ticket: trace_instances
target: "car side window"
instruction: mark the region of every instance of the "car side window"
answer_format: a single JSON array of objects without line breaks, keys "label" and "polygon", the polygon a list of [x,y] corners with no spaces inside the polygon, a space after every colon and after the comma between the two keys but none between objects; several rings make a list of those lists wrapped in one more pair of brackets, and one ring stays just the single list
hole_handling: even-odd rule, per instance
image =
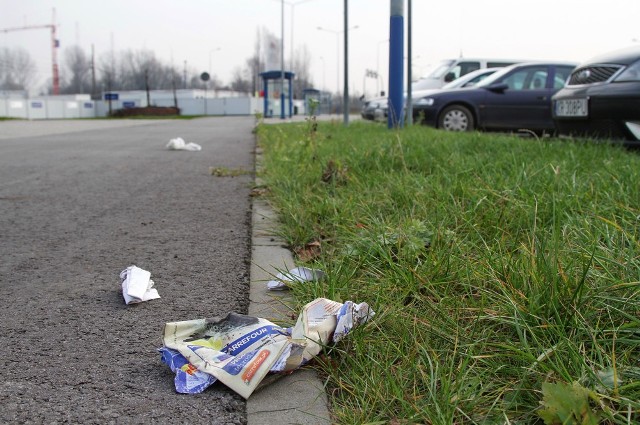
[{"label": "car side window", "polygon": [[453,68],[449,71],[454,74],[455,78],[456,79],[480,68],[480,62],[460,62]]},{"label": "car side window", "polygon": [[515,62],[487,62],[487,68],[501,67],[505,67],[513,64]]},{"label": "car side window", "polygon": [[510,90],[522,90],[524,87],[524,83],[526,79],[527,73],[528,75],[528,70],[520,70],[513,73],[506,77],[501,81],[506,84],[507,84]]},{"label": "car side window", "polygon": [[574,68],[562,66],[558,66],[555,70],[554,85],[554,89],[558,89],[563,88],[571,73]]},{"label": "car side window", "polygon": [[510,90],[536,90],[545,89],[548,72],[546,67],[530,67],[532,68],[521,69],[514,72],[503,79],[502,82],[507,84]]},{"label": "car side window", "polygon": [[466,75],[467,74],[473,71],[480,69],[480,63],[478,62],[461,62],[460,65],[460,76]]},{"label": "car side window", "polygon": [[529,81],[528,88],[530,90],[537,90],[544,89],[546,85],[547,75],[548,74],[547,70],[538,70],[533,73]]}]

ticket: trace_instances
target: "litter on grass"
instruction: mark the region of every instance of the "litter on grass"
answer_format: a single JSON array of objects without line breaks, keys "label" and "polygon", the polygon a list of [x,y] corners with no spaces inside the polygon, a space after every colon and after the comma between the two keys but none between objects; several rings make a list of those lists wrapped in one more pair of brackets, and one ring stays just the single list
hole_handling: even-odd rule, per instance
[{"label": "litter on grass", "polygon": [[150,279],[151,273],[134,265],[132,265],[123,270],[120,274],[120,276],[122,287],[122,293],[126,304],[138,303],[144,301],[160,298],[159,294],[155,288],[153,288],[154,284],[153,280]]},{"label": "litter on grass", "polygon": [[268,374],[281,374],[290,373],[308,362],[319,353],[326,344],[340,341],[355,327],[368,321],[374,314],[367,303],[356,304],[350,301],[342,303],[322,298],[318,298],[304,306],[295,326],[291,328],[283,328],[265,319],[233,313],[229,313],[226,317],[165,323],[163,336],[162,359],[176,374],[174,382],[176,391],[182,393],[201,393],[217,379],[246,399],[258,388]]},{"label": "litter on grass", "polygon": [[285,273],[278,273],[273,280],[267,281],[267,289],[272,290],[282,290],[287,289],[291,283],[298,282],[318,281],[324,278],[325,274],[323,271],[304,267],[298,267],[293,269],[292,269]]},{"label": "litter on grass", "polygon": [[178,137],[170,140],[166,146],[170,150],[176,150],[197,151],[201,151],[201,146],[195,143],[190,142],[186,143],[182,138]]}]

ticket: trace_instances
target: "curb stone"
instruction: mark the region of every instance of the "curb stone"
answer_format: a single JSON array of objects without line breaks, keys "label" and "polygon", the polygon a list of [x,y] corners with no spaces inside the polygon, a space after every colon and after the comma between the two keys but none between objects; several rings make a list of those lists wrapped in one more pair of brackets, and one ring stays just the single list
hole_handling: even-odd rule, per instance
[{"label": "curb stone", "polygon": [[[313,369],[303,367],[269,384],[253,393],[247,401],[247,425],[281,425],[288,424],[311,425],[326,425],[331,424],[326,393],[322,382]],[[254,197],[252,203],[252,234],[250,278],[250,301],[248,314],[278,323],[288,319],[291,313],[286,302],[292,298],[286,291],[267,291],[266,282],[270,280],[279,272],[288,270],[295,267],[292,253],[283,247],[284,242],[277,237],[273,231],[276,227],[276,216],[266,201]],[[256,168],[259,169],[261,151],[256,145]],[[259,177],[255,181],[259,185]]]}]

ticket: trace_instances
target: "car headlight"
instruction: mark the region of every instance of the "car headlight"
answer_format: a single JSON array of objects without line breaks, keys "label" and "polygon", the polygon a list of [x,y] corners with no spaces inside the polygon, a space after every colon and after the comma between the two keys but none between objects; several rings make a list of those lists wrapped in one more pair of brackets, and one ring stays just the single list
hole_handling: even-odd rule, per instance
[{"label": "car headlight", "polygon": [[425,97],[426,98],[421,98],[416,101],[415,104],[415,105],[422,106],[431,106],[434,104],[434,100],[433,98]]},{"label": "car headlight", "polygon": [[619,82],[640,81],[640,61],[637,61],[626,68],[621,74],[616,77],[614,81]]}]

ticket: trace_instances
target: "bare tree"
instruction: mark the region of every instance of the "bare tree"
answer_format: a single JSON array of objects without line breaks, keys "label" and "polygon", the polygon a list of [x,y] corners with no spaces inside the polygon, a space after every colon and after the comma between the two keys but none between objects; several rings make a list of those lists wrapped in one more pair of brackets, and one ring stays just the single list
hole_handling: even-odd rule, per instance
[{"label": "bare tree", "polygon": [[[262,89],[260,73],[266,70],[266,62],[270,63],[271,70],[279,70],[281,65],[279,61],[280,56],[278,38],[266,28],[257,29],[253,55],[246,60],[245,69],[236,68],[234,71],[233,80],[230,86],[235,90],[248,92],[245,87],[249,84],[252,92],[256,92]],[[291,70],[295,73],[293,84],[293,98],[302,98],[304,89],[313,87],[310,74],[311,55],[307,47],[305,46],[297,49],[293,59],[293,65]]]},{"label": "bare tree", "polygon": [[0,49],[0,89],[7,90],[29,90],[34,83],[37,75],[37,67],[34,61],[29,54],[24,48],[20,48],[10,49],[5,47]]},{"label": "bare tree", "polygon": [[102,90],[107,92],[120,89],[118,69],[118,61],[114,52],[112,51],[101,56],[98,64],[99,78],[98,85]]},{"label": "bare tree", "polygon": [[252,56],[247,59],[246,64],[250,77],[249,76],[252,86],[252,92],[256,92],[262,89],[260,73],[265,71],[265,59],[264,55],[265,49],[263,48],[265,40],[273,36],[271,34],[266,28],[258,28],[256,31],[256,39],[254,45],[254,52]]},{"label": "bare tree", "polygon": [[295,76],[293,82],[293,97],[297,99],[302,99],[304,89],[313,88],[313,84],[310,73],[311,55],[306,45],[303,46],[296,49],[293,60],[292,69],[291,71],[295,73]]},{"label": "bare tree", "polygon": [[87,54],[78,46],[72,46],[65,49],[62,76],[61,93],[66,94],[89,93],[91,90],[91,61]]},{"label": "bare tree", "polygon": [[231,83],[231,88],[232,90],[244,93],[252,93],[253,89],[253,82],[249,79],[250,71],[249,69],[244,69],[244,70],[240,67],[235,67],[233,74],[233,79]]}]

